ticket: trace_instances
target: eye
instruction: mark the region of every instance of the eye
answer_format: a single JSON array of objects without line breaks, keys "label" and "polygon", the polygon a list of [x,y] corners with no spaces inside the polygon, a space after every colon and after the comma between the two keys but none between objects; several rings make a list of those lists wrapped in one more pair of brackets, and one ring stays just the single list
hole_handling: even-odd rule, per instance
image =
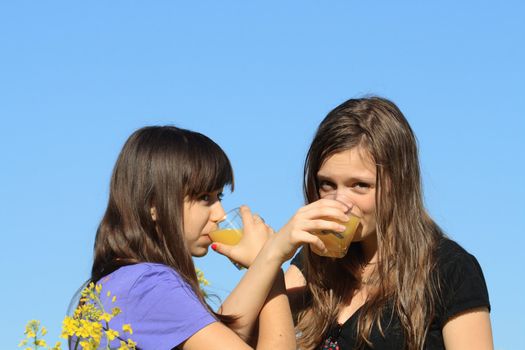
[{"label": "eye", "polygon": [[368,191],[371,187],[372,186],[368,183],[364,182],[357,182],[353,184],[352,187],[356,192],[360,193],[364,193]]},{"label": "eye", "polygon": [[329,181],[325,180],[321,180],[318,184],[319,190],[322,192],[328,192],[333,190],[336,189],[336,185]]},{"label": "eye", "polygon": [[217,201],[221,201],[222,200],[224,196],[222,192],[213,192],[209,193],[204,193],[198,196],[196,200],[201,201],[206,205],[211,205]]},{"label": "eye", "polygon": [[207,194],[203,194],[198,197],[199,202],[200,201],[208,202],[212,199],[211,198],[210,194],[206,193]]}]

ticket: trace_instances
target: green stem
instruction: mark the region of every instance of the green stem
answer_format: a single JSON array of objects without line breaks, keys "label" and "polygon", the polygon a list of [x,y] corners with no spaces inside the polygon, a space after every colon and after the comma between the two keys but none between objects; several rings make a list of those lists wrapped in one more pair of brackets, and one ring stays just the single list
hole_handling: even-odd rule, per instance
[{"label": "green stem", "polygon": [[[106,344],[106,350],[110,350],[110,341],[108,337],[106,336],[107,341]],[[109,326],[109,322],[108,321],[104,322],[106,323],[106,328],[104,330],[108,331],[110,330]]]}]

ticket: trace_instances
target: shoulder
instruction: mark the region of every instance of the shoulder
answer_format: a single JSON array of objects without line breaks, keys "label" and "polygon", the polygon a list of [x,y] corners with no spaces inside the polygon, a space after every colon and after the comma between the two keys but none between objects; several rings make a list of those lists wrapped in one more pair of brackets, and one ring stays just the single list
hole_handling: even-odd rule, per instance
[{"label": "shoulder", "polygon": [[141,348],[152,349],[170,349],[175,347],[207,325],[217,321],[204,304],[201,297],[193,289],[175,270],[162,264],[146,263],[141,263],[122,267],[101,280],[104,292],[110,291],[112,296],[116,295],[115,302],[103,292],[102,299],[105,306],[112,307],[117,306],[123,311],[115,321],[116,329],[127,323],[133,327],[133,334],[132,339],[138,343]]},{"label": "shoulder", "polygon": [[168,266],[162,264],[150,263],[140,263],[136,264],[124,266],[109,275],[102,278],[100,282],[105,286],[112,287],[119,290],[132,290],[138,287],[150,285],[154,286],[158,284],[168,284],[172,287],[181,287],[186,284],[184,281],[176,271]]},{"label": "shoulder", "polygon": [[439,242],[436,251],[436,261],[440,276],[441,282],[454,282],[454,278],[477,277],[483,277],[482,270],[476,258],[462,247],[456,242],[447,238],[442,238]]},{"label": "shoulder", "polygon": [[457,243],[447,238],[442,238],[439,243],[436,250],[436,261],[442,308],[440,313],[441,323],[443,324],[452,317],[460,313],[473,309],[481,307],[485,307],[490,310],[488,291],[481,267],[476,258]]},{"label": "shoulder", "polygon": [[436,252],[440,263],[446,263],[451,261],[455,261],[467,258],[475,258],[456,242],[446,237],[442,237],[438,242]]},{"label": "shoulder", "polygon": [[116,296],[123,308],[133,308],[137,313],[136,305],[144,306],[144,312],[158,307],[167,310],[171,308],[176,309],[183,303],[190,305],[202,306],[202,298],[194,288],[182,278],[180,274],[172,268],[163,264],[149,263],[139,263],[122,267],[102,279],[103,294],[110,292],[111,295]]}]

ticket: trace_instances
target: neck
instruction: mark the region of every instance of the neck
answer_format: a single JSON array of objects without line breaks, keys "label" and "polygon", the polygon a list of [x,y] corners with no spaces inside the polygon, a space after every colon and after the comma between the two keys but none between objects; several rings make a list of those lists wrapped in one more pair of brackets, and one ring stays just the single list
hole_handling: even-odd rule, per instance
[{"label": "neck", "polygon": [[363,262],[365,265],[378,263],[377,262],[378,248],[377,241],[377,237],[375,234],[368,237],[366,237],[361,243],[364,260]]}]

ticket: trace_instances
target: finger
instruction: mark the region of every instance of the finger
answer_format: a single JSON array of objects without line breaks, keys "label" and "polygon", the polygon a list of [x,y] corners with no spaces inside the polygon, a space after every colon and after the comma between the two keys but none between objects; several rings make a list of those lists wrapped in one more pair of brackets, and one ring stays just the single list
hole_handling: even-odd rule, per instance
[{"label": "finger", "polygon": [[303,214],[306,218],[315,219],[323,218],[324,219],[330,219],[337,220],[342,222],[346,222],[351,219],[345,212],[340,210],[340,208],[328,207],[319,207],[315,208],[312,208]]},{"label": "finger", "polygon": [[253,218],[254,222],[259,223],[265,223],[264,219],[258,214],[253,214]]},{"label": "finger", "polygon": [[220,243],[213,243],[211,246],[212,250],[213,250],[218,253],[227,257],[230,257],[230,253],[233,246],[228,245]]},{"label": "finger", "polygon": [[311,219],[323,217],[328,217],[342,221],[346,222],[350,218],[346,215],[352,211],[343,204],[336,201],[326,200],[330,202],[321,203],[315,202],[311,205],[303,208],[303,210],[297,212],[296,216],[301,216],[305,218]]},{"label": "finger", "polygon": [[353,206],[352,202],[347,204],[342,202],[334,199],[323,198],[314,202],[309,205],[312,208],[323,207],[327,207],[338,208],[344,212],[348,212]]},{"label": "finger", "polygon": [[323,253],[325,253],[328,251],[323,241],[317,237],[316,237],[317,239],[312,243],[310,243],[310,245],[315,247],[319,251]]},{"label": "finger", "polygon": [[333,221],[327,220],[320,219],[314,220],[305,221],[302,225],[301,229],[307,232],[323,231],[325,230],[330,231],[343,232],[346,230],[346,226]]},{"label": "finger", "polygon": [[234,260],[231,257],[230,253],[232,250],[233,246],[231,246],[219,243],[213,243],[211,246],[212,249],[218,253],[228,258],[234,265],[238,270],[241,270],[245,267]]},{"label": "finger", "polygon": [[295,239],[297,240],[297,243],[305,244],[309,244],[315,247],[320,251],[322,252],[326,252],[327,250],[325,245],[323,241],[318,237],[309,233],[310,232],[297,232]]},{"label": "finger", "polygon": [[251,211],[249,207],[245,205],[242,205],[240,208],[240,212],[243,224],[243,226],[249,229],[251,228],[251,227],[254,223],[254,219],[251,213]]},{"label": "finger", "polygon": [[311,248],[315,248],[316,250],[322,254],[324,254],[328,252],[328,251],[323,241],[319,239],[318,240],[312,243],[310,243]]}]

